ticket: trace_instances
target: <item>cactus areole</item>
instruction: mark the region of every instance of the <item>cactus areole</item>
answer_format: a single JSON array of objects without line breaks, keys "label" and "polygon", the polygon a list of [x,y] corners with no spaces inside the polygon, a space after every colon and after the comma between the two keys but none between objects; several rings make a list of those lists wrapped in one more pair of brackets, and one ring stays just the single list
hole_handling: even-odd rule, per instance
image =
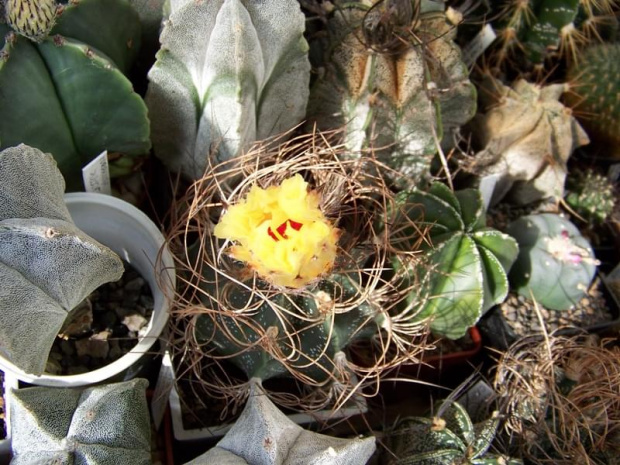
[{"label": "cactus areole", "polygon": [[217,238],[233,240],[236,244],[230,248],[230,253],[233,258],[245,262],[258,273],[260,277],[273,284],[296,288],[302,287],[331,269],[335,260],[338,236],[338,230],[330,225],[319,208],[319,195],[314,191],[308,191],[308,183],[298,174],[283,181],[280,186],[272,186],[264,190],[255,184],[245,199],[229,208],[223,216],[213,232]]}]

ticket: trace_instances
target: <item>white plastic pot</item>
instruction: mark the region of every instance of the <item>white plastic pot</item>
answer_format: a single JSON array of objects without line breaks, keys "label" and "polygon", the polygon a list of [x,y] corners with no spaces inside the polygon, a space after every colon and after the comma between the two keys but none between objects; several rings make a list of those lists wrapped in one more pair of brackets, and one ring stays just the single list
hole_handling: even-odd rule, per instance
[{"label": "white plastic pot", "polygon": [[164,237],[154,223],[141,211],[127,202],[112,196],[95,193],[70,193],[65,195],[65,201],[74,222],[84,232],[111,249],[137,270],[149,284],[154,300],[154,310],[145,335],[132,350],[117,360],[96,370],[81,374],[61,376],[44,374],[38,377],[24,372],[0,356],[0,370],[14,374],[19,380],[32,384],[53,387],[76,387],[99,383],[120,376],[124,379],[132,376],[123,375],[145,355],[162,334],[168,320],[172,294],[176,278],[172,256],[167,248],[162,249]]}]

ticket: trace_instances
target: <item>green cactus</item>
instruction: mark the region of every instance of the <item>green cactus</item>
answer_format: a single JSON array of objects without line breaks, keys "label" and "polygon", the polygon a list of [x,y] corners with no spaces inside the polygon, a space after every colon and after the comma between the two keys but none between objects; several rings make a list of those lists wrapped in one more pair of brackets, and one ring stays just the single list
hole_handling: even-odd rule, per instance
[{"label": "green cactus", "polygon": [[[468,328],[474,325],[490,307],[503,301],[508,293],[507,273],[517,256],[518,250],[516,241],[509,236],[486,226],[486,216],[480,191],[468,189],[453,192],[445,185],[435,182],[427,192],[418,189],[401,193],[397,199],[398,209],[395,216],[390,222],[397,224],[403,221],[402,215],[416,226],[404,234],[411,238],[411,243],[403,246],[411,250],[421,231],[428,227],[432,245],[426,245],[426,261],[409,269],[413,277],[431,273],[426,293],[429,297],[419,318],[432,317],[431,327],[434,332],[454,339],[464,336]],[[411,295],[410,299],[418,299],[417,295]]]},{"label": "green cactus", "polygon": [[296,0],[269,0],[260,4],[246,0],[220,0],[205,2],[184,0],[170,3],[170,17],[165,23],[160,39],[162,46],[157,55],[157,61],[149,73],[150,82],[146,97],[153,126],[154,153],[170,168],[194,179],[203,175],[206,168],[239,155],[253,143],[292,128],[304,117],[308,95],[310,67],[307,55],[308,47],[303,35],[304,17]]},{"label": "green cactus", "polygon": [[517,58],[527,68],[535,67],[542,68],[548,60],[555,61],[561,55],[576,63],[585,44],[592,43],[614,32],[617,28],[613,10],[615,0],[510,0],[505,2],[493,2],[493,8],[487,17],[493,18],[493,25],[497,32],[497,45],[492,48],[493,60],[501,66],[507,64],[510,58]]},{"label": "green cactus", "polygon": [[207,465],[215,463],[222,465],[248,464],[259,465],[291,465],[300,463],[317,464],[325,464],[336,463],[340,465],[355,465],[367,463],[376,448],[374,436],[348,439],[334,437],[305,430],[291,420],[274,405],[261,389],[260,383],[253,379],[249,399],[240,417],[225,436],[213,448],[185,465]]},{"label": "green cactus", "polygon": [[0,23],[0,87],[4,90],[0,95],[0,149],[25,143],[54,155],[71,191],[81,188],[81,168],[102,151],[117,152],[132,157],[147,154],[150,148],[149,125],[146,106],[123,73],[127,74],[140,46],[140,24],[137,14],[125,0],[79,0],[61,8],[56,23],[47,36],[36,43],[16,34],[6,25]]},{"label": "green cactus", "polygon": [[584,51],[579,62],[569,69],[568,76],[570,91],[565,94],[565,100],[593,140],[596,140],[605,147],[605,155],[620,159],[620,135],[617,130],[620,123],[620,112],[618,84],[620,75],[620,44],[603,44],[590,47]]},{"label": "green cactus", "polygon": [[[426,0],[419,2],[419,15],[410,18],[405,26],[403,18],[385,13],[369,31],[368,23],[375,21],[364,14],[376,13],[376,9],[368,10],[374,2],[364,0],[359,2],[348,2],[337,8],[328,26],[330,33],[329,41],[322,45],[327,56],[324,63],[325,73],[312,87],[307,116],[322,129],[344,128],[344,143],[354,156],[360,156],[360,150],[372,148],[379,160],[402,175],[397,178],[411,188],[428,178],[432,158],[438,152],[437,141],[452,139],[452,132],[465,123],[476,113],[476,90],[468,78],[468,69],[462,61],[459,48],[453,41],[457,29],[446,21],[443,3]],[[410,32],[399,38],[390,34],[385,38],[377,32],[398,27]],[[397,45],[397,50],[389,49],[381,40]],[[416,40],[403,47],[403,41],[411,41],[412,33]],[[393,9],[398,14],[403,14],[399,9]]]},{"label": "green cactus", "polygon": [[63,201],[64,181],[52,157],[36,149],[22,145],[0,151],[0,276],[2,283],[0,294],[0,355],[25,372],[40,375],[44,370],[52,344],[72,309],[95,289],[106,282],[118,280],[123,272],[123,263],[116,254],[84,233],[75,226]]},{"label": "green cactus", "polygon": [[506,232],[516,239],[519,245],[519,254],[510,272],[509,277],[512,289],[527,298],[532,298],[547,308],[555,310],[565,310],[577,303],[586,293],[596,271],[598,262],[589,243],[569,220],[555,214],[546,213],[524,216],[509,224]]},{"label": "green cactus", "polygon": [[483,465],[517,465],[523,462],[502,455],[494,454],[488,452],[497,432],[499,421],[498,412],[494,412],[489,419],[477,424],[473,424],[466,410],[457,402],[446,400],[437,405],[436,415],[431,418],[423,417],[402,418],[386,435],[386,446],[388,451],[384,453],[386,465],[450,465],[454,464]]},{"label": "green cactus", "polygon": [[55,24],[58,6],[55,0],[6,0],[5,11],[7,23],[18,33],[38,43],[47,36]]},{"label": "green cactus", "polygon": [[586,171],[576,170],[570,172],[567,181],[567,193],[565,200],[569,207],[585,220],[597,224],[603,223],[611,214],[616,203],[617,196],[614,185],[607,177],[598,173],[591,169],[584,170]]},{"label": "green cactus", "polygon": [[10,402],[13,458],[11,464],[55,463],[60,464],[80,463],[94,465],[135,464],[151,465],[150,444],[151,431],[149,413],[145,392],[148,382],[143,379],[135,379],[130,381],[87,388],[83,390],[34,387],[12,390]]}]

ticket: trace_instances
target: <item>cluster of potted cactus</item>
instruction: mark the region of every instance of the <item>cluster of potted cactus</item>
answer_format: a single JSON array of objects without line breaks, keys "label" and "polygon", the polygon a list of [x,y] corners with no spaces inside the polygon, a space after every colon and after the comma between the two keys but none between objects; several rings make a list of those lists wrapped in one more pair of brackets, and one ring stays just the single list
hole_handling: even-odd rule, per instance
[{"label": "cluster of potted cactus", "polygon": [[[160,380],[171,370],[176,387],[157,385],[164,403],[172,388],[189,410],[192,402],[220,405],[202,421],[209,427],[228,421],[226,436],[183,462],[273,464],[298,463],[540,463],[584,457],[578,446],[556,447],[555,440],[567,430],[545,401],[580,392],[574,366],[584,367],[578,344],[612,367],[618,345],[603,343],[593,348],[589,338],[560,339],[542,316],[580,311],[618,256],[598,254],[599,247],[620,242],[617,142],[617,2],[613,0],[524,0],[492,3],[433,0],[206,0],[0,0],[0,368],[22,385],[7,392],[13,463],[150,463],[151,421],[144,391],[158,376],[144,356],[164,357]],[[516,312],[534,312],[542,326],[528,329],[540,347],[519,342],[498,359],[483,350],[478,357],[496,368],[495,400],[484,418],[476,418],[451,395],[439,403],[407,398],[405,414],[373,424],[373,412],[391,382],[425,383],[419,369],[434,348],[466,341],[471,329],[505,317],[507,302],[518,302]],[[94,292],[125,275],[127,265],[136,269],[153,293],[153,315],[125,315],[126,325],[145,320],[129,353],[84,374],[52,374],[52,346],[78,336],[97,344],[125,336],[112,315],[101,332],[92,330]],[[320,435],[297,426],[284,412],[335,420],[342,411],[361,413],[365,424],[353,433],[333,428]],[[570,431],[602,438],[589,446],[604,461],[616,450],[618,402],[605,403],[610,429],[603,434],[581,422]],[[517,406],[516,359],[539,396]],[[591,398],[563,414],[585,419],[608,398]],[[94,193],[89,175],[111,182],[113,195]],[[116,197],[128,189],[142,191],[134,206]],[[539,451],[526,447],[533,431],[546,442]],[[475,49],[490,29],[497,37],[490,47]],[[611,391],[620,389],[618,375],[605,378]]]}]

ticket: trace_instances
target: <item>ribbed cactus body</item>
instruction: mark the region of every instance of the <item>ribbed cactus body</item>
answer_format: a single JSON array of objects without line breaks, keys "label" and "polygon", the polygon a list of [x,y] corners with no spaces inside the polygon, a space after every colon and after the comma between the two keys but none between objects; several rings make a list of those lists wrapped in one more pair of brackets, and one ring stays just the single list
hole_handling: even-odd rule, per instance
[{"label": "ribbed cactus body", "polygon": [[605,148],[603,155],[620,158],[620,135],[618,129],[620,122],[620,44],[602,44],[590,47],[584,51],[579,62],[570,68],[568,72],[570,91],[566,93],[564,97],[566,101],[572,108],[575,115],[586,129],[591,138],[600,142]]},{"label": "ribbed cactus body", "polygon": [[[347,3],[347,8],[337,9],[329,25],[330,37],[322,52],[328,55],[325,64],[325,75],[319,78],[312,88],[308,111],[309,119],[323,129],[344,128],[344,141],[348,149],[355,152],[364,149],[374,148],[376,156],[389,167],[401,173],[412,187],[427,177],[432,158],[437,152],[437,142],[465,123],[475,114],[476,94],[473,84],[469,81],[467,68],[461,60],[460,50],[453,41],[456,31],[446,20],[441,3],[430,1],[421,1],[418,21],[409,25],[417,39],[394,51],[377,51],[363,41],[364,7],[368,8],[369,2]],[[391,41],[412,40],[408,35],[403,39],[388,37]]]},{"label": "ribbed cactus body", "polygon": [[508,225],[507,232],[519,242],[519,255],[510,272],[511,289],[528,298],[532,298],[547,308],[555,310],[565,310],[577,303],[586,293],[596,271],[597,262],[590,244],[570,221],[556,214],[539,214],[522,217]]},{"label": "ribbed cactus body", "polygon": [[49,36],[36,43],[18,35],[11,35],[8,26],[0,24],[0,86],[4,90],[0,95],[0,149],[25,143],[52,154],[55,158],[70,190],[80,189],[81,184],[81,168],[102,151],[118,152],[130,156],[145,155],[150,148],[149,129],[146,106],[123,73],[127,73],[140,46],[140,24],[136,12],[123,0],[83,0],[64,8]]},{"label": "ribbed cactus body", "polygon": [[0,294],[0,354],[26,373],[41,374],[45,368],[50,349],[69,312],[101,284],[120,279],[124,268],[121,259],[108,248],[86,235],[75,226],[63,201],[64,181],[52,158],[36,149],[21,145],[0,152],[0,275],[2,283]]},{"label": "ribbed cactus body", "polygon": [[[220,291],[207,290],[210,296],[228,296],[227,305],[229,311],[236,314],[198,315],[195,322],[196,337],[199,342],[207,343],[221,355],[226,356],[245,373],[248,378],[258,378],[265,380],[290,371],[301,374],[316,382],[323,382],[331,376],[338,376],[340,354],[349,343],[365,334],[365,329],[376,332],[376,325],[372,323],[377,311],[367,303],[362,303],[345,312],[333,314],[334,298],[343,303],[356,298],[359,286],[353,275],[334,274],[297,296],[278,292],[268,301],[239,284],[219,277]],[[212,307],[214,302],[206,302],[208,307]]]},{"label": "ribbed cactus body", "polygon": [[436,405],[435,416],[431,417],[414,417],[401,419],[389,432],[386,438],[388,451],[385,455],[385,463],[390,465],[405,464],[431,465],[474,464],[501,465],[520,464],[520,461],[488,452],[496,434],[499,423],[499,416],[496,411],[489,419],[477,424],[473,424],[465,409],[458,402],[444,401]]},{"label": "ribbed cactus body", "polygon": [[147,465],[151,463],[150,448],[150,421],[145,392],[148,382],[142,378],[125,382],[93,387],[82,390],[35,387],[13,390],[10,402],[13,458],[11,463],[17,465],[39,463],[56,463],[60,464],[79,463],[94,465],[109,465],[124,464]]},{"label": "ribbed cactus body", "polygon": [[160,35],[161,46],[156,63],[149,73],[150,83],[146,98],[153,126],[154,153],[172,169],[194,179],[203,175],[206,168],[239,155],[253,143],[292,128],[305,116],[310,69],[307,56],[308,46],[303,36],[304,17],[296,0],[270,0],[258,3],[246,0],[223,0],[199,2],[185,0],[171,3],[169,16]]},{"label": "ribbed cactus body", "polygon": [[[518,249],[516,242],[509,236],[486,226],[486,217],[483,203],[479,190],[467,189],[454,192],[441,183],[434,183],[428,192],[417,190],[401,193],[400,198],[400,210],[393,221],[399,222],[399,215],[405,215],[421,232],[428,228],[432,245],[426,245],[426,263],[410,270],[413,275],[423,276],[428,274],[427,287],[428,300],[420,317],[432,317],[431,328],[436,332],[451,338],[462,337],[490,307],[503,301],[508,291],[507,273],[516,258]],[[419,232],[412,228],[409,234],[414,241]]]}]

